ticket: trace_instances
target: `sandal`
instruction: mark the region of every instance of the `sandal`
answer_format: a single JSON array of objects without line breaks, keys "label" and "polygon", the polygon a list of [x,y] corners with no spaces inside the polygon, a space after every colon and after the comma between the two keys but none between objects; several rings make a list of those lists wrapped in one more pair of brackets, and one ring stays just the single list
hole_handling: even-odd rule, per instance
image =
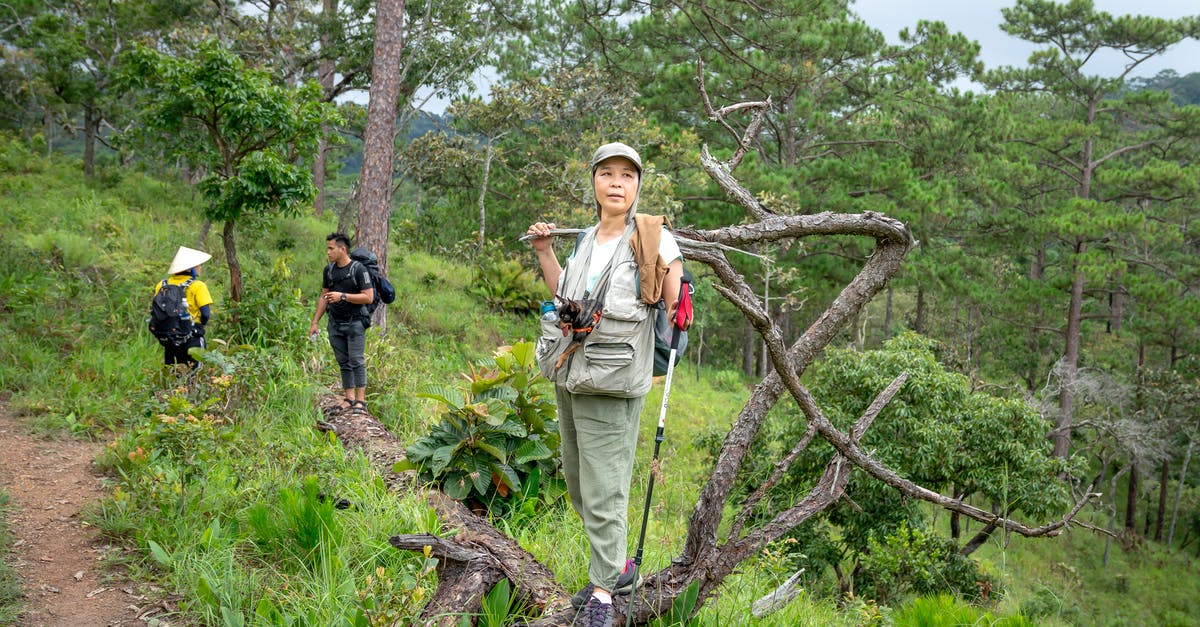
[{"label": "sandal", "polygon": [[352,401],[349,407],[349,411],[359,412],[366,413],[367,411],[366,406],[364,401],[356,400]]},{"label": "sandal", "polygon": [[342,398],[340,402],[335,406],[329,408],[328,413],[333,414],[340,414],[354,408],[355,406],[355,402],[345,398]]}]

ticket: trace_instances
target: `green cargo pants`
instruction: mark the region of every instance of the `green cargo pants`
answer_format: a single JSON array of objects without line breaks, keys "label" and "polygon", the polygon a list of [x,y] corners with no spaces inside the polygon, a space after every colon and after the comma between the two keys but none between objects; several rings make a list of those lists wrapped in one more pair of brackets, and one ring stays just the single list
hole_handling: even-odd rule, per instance
[{"label": "green cargo pants", "polygon": [[644,404],[644,397],[626,398],[572,394],[556,386],[562,460],[569,496],[576,511],[581,517],[590,545],[589,581],[597,587],[610,591],[614,589],[626,561],[628,518],[628,504],[641,410]]}]

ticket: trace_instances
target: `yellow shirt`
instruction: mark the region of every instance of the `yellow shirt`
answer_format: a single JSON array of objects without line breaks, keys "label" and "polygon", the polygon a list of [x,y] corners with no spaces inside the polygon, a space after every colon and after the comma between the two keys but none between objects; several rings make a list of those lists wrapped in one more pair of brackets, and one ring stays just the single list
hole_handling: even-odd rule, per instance
[{"label": "yellow shirt", "polygon": [[[214,302],[206,285],[203,281],[195,279],[185,292],[188,303],[189,311],[194,324],[200,324],[200,309],[205,306],[210,305]],[[177,274],[168,277],[169,284],[180,285],[191,279],[190,275],[181,275]],[[156,295],[162,286],[162,281],[155,283],[154,294]]]}]

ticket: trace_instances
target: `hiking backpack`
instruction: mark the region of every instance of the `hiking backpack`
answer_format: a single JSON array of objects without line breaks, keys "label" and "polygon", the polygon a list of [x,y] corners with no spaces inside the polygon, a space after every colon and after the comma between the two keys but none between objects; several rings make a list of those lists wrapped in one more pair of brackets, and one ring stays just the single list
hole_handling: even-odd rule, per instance
[{"label": "hiking backpack", "polygon": [[369,327],[371,323],[371,317],[381,303],[390,304],[395,300],[396,292],[389,280],[380,272],[377,254],[364,247],[357,247],[350,254],[351,259],[360,263],[367,269],[374,289],[374,297],[372,303],[365,305],[366,313],[363,326]]},{"label": "hiking backpack", "polygon": [[653,376],[663,376],[667,374],[672,340],[675,333],[679,334],[676,347],[675,364],[679,362],[688,344],[688,330],[693,320],[693,306],[692,295],[695,291],[692,273],[684,266],[674,322],[670,319],[664,303],[660,300],[655,309],[655,330]]},{"label": "hiking backpack", "polygon": [[186,298],[186,292],[195,279],[190,278],[182,284],[171,284],[168,279],[164,279],[152,300],[148,322],[148,329],[162,346],[183,346],[192,336],[195,329]]},{"label": "hiking backpack", "polygon": [[[688,344],[688,336],[687,329],[691,326],[694,316],[692,296],[695,290],[693,276],[685,266],[683,270],[681,287],[674,322],[669,316],[664,303],[660,300],[655,307],[653,376],[664,376],[667,372],[673,336],[678,331],[675,365],[679,363]],[[577,236],[575,247],[576,251],[584,238],[592,229],[588,228]]]}]

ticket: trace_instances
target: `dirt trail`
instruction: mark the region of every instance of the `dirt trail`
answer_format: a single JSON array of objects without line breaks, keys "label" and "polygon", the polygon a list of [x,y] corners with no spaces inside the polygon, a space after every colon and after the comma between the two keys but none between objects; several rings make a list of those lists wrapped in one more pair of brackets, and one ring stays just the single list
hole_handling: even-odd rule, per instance
[{"label": "dirt trail", "polygon": [[101,627],[127,625],[145,625],[145,618],[139,618],[148,602],[131,583],[112,580],[98,562],[110,548],[98,539],[95,530],[83,524],[81,511],[102,495],[100,478],[93,470],[92,461],[101,450],[101,445],[89,442],[45,440],[31,436],[5,406],[0,405],[0,487],[10,495],[10,522],[13,539],[13,563],[23,582],[25,602],[20,625],[32,627]]}]

